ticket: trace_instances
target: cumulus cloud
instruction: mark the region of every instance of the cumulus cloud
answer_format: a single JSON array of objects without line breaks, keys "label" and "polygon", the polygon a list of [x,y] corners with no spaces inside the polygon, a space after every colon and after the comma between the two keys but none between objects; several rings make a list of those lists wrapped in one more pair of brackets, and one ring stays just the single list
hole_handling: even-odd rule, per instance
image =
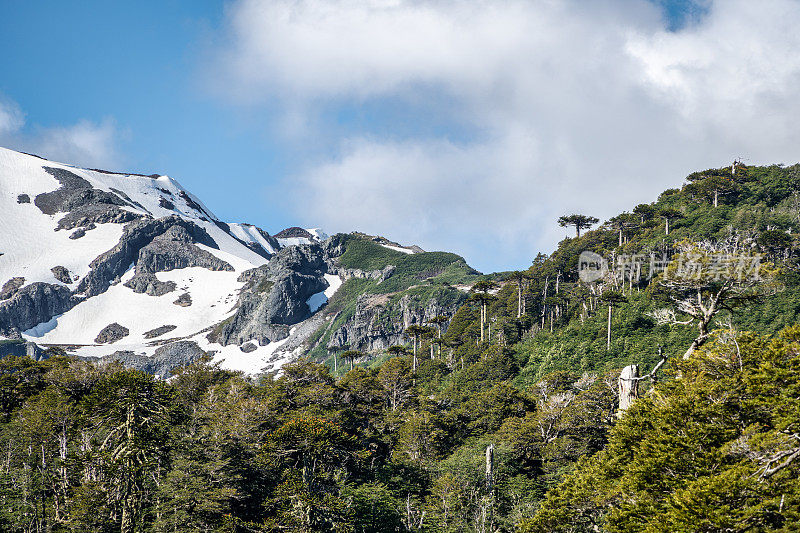
[{"label": "cumulus cloud", "polygon": [[13,133],[19,130],[24,123],[24,115],[18,105],[13,101],[0,95],[0,135],[4,135]]},{"label": "cumulus cloud", "polygon": [[98,123],[86,120],[81,120],[71,126],[61,126],[45,127],[33,124],[26,127],[24,114],[17,103],[0,94],[0,145],[10,148],[36,154],[51,160],[83,166],[113,168],[121,162],[117,146],[119,133],[110,117]]},{"label": "cumulus cloud", "polygon": [[63,127],[41,128],[33,143],[38,153],[48,158],[86,166],[94,166],[104,168],[112,168],[117,166],[120,159],[116,144],[118,140],[118,132],[112,120],[106,119],[98,123],[82,120],[71,126]]},{"label": "cumulus cloud", "polygon": [[[298,210],[307,221],[334,230],[374,231],[402,241],[461,252],[481,269],[522,267],[539,249],[548,250],[565,233],[553,223],[556,216],[577,210],[605,218],[642,201],[650,201],[665,187],[676,186],[689,171],[727,163],[740,156],[751,162],[795,162],[800,156],[800,131],[793,122],[800,111],[800,35],[794,30],[800,22],[800,4],[794,0],[708,2],[702,17],[673,32],[655,4],[642,0],[584,2],[579,0],[481,0],[477,2],[397,0],[239,0],[227,12],[227,40],[214,61],[219,93],[236,102],[318,112],[318,107],[383,102],[406,107],[409,121],[421,120],[419,101],[443,97],[449,102],[439,112],[453,129],[443,135],[396,138],[368,131],[351,133],[327,157],[311,159],[294,177]],[[320,117],[298,142],[308,143],[334,127]]]}]

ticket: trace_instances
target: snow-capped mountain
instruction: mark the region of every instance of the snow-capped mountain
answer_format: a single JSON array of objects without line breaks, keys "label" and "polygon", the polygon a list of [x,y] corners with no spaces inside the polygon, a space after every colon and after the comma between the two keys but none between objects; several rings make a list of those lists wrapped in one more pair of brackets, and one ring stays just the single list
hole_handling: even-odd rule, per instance
[{"label": "snow-capped mountain", "polygon": [[[278,366],[293,355],[280,347],[291,346],[292,328],[310,317],[341,284],[339,277],[328,272],[323,257],[306,266],[298,252],[282,252],[293,245],[320,242],[328,237],[318,229],[288,228],[275,237],[250,224],[221,222],[202,202],[169,176],[125,174],[79,168],[0,148],[0,335],[0,339],[24,339],[43,347],[60,346],[73,355],[88,357],[112,356],[125,362],[163,358],[183,360],[208,351],[222,366],[252,373]],[[254,278],[264,286],[280,288],[262,322],[270,327],[263,331],[252,325],[258,321],[241,309],[244,289],[253,289]],[[248,335],[236,328],[247,322]],[[268,264],[275,255],[281,256],[274,267]]]}]

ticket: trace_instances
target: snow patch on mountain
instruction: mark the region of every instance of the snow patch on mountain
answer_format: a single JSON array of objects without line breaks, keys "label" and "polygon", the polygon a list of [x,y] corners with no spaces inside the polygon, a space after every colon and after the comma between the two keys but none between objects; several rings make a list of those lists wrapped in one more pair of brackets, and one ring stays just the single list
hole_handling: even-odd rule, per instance
[{"label": "snow patch on mountain", "polygon": [[[80,168],[1,148],[0,150],[0,287],[13,278],[24,277],[24,285],[35,282],[63,285],[74,291],[81,280],[91,271],[94,260],[120,244],[125,224],[120,222],[92,223],[77,213],[61,231],[58,224],[68,213],[59,209],[74,209],[73,197],[86,198],[102,190],[101,205],[148,218],[158,219],[176,215],[204,229],[214,242],[193,244],[229,264],[234,270],[228,271],[194,267],[157,271],[153,274],[158,282],[175,284],[175,289],[159,296],[135,292],[124,284],[135,275],[135,265],[131,264],[123,275],[102,292],[89,297],[78,295],[79,302],[67,311],[22,332],[22,337],[37,344],[67,347],[70,354],[89,357],[102,357],[118,351],[129,351],[139,355],[153,356],[160,347],[179,340],[190,340],[213,355],[213,359],[224,367],[255,374],[265,369],[276,370],[300,354],[299,346],[313,328],[293,327],[288,338],[262,346],[222,346],[206,339],[212,328],[234,314],[240,292],[246,284],[241,273],[263,265],[283,247],[326,240],[329,236],[318,228],[291,228],[278,240],[251,224],[222,222],[197,198],[168,176],[128,174]],[[313,313],[329,299],[342,283],[338,276],[325,275],[329,287],[307,300]],[[114,343],[98,344],[96,339],[100,331],[114,322],[130,332]],[[37,196],[63,189],[63,193],[46,196],[50,203],[36,202]],[[146,333],[169,326],[161,335],[147,337]]]},{"label": "snow patch on mountain", "polygon": [[342,284],[342,280],[338,275],[324,274],[324,277],[328,283],[328,288],[321,292],[312,295],[306,302],[311,312],[314,313],[329,300]]},{"label": "snow patch on mountain", "polygon": [[413,254],[416,253],[412,250],[407,248],[380,243],[379,243],[382,247],[406,254]]}]

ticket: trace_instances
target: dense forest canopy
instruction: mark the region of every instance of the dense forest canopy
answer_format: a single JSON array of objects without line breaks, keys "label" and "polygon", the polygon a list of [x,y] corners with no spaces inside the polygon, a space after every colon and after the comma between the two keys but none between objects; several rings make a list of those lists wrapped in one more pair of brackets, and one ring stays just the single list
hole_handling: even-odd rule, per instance
[{"label": "dense forest canopy", "polygon": [[[408,329],[406,346],[393,346],[374,359],[350,349],[348,364],[333,365],[330,355],[319,349],[275,374],[253,379],[202,362],[183,368],[167,381],[115,365],[101,366],[53,354],[44,362],[10,356],[0,361],[0,525],[3,531],[433,531],[791,531],[800,519],[800,404],[800,318],[797,259],[800,230],[800,166],[737,167],[693,173],[684,187],[665,191],[656,202],[637,206],[602,225],[561,242],[551,256],[537,255],[528,270],[479,276],[447,254],[404,259],[397,278],[405,290],[418,271],[438,267],[436,280],[415,290],[438,291],[468,280],[473,291],[445,328],[435,321]],[[667,283],[683,254],[724,250],[762,259],[764,283],[723,286],[725,278],[698,279],[692,286]],[[615,266],[621,257],[657,255],[667,261],[663,272],[581,281],[577,267],[583,251],[591,251]],[[632,408],[619,412],[619,370],[635,363],[643,376]],[[342,261],[370,260],[382,269],[394,255],[370,256],[371,248],[354,236]],[[721,303],[705,322],[683,303],[688,293],[696,301],[716,297]],[[357,291],[370,281],[356,280],[347,290]],[[328,304],[346,310],[341,297]]]}]

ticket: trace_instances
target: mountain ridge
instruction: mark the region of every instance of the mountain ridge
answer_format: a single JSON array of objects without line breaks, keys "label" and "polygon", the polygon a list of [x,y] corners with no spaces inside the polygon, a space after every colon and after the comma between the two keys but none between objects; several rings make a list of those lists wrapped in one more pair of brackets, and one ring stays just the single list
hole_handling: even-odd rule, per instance
[{"label": "mountain ridge", "polygon": [[[251,224],[223,222],[202,201],[169,176],[86,169],[0,148],[0,206],[4,211],[0,241],[0,336],[57,348],[77,357],[109,357],[129,362],[152,356],[169,342],[193,343],[195,359],[207,354],[226,368],[252,373],[278,368],[314,348],[305,342],[325,325],[318,317],[309,325],[298,327],[316,315],[348,278],[389,278],[395,270],[387,265],[380,274],[361,268],[364,258],[339,266],[338,258],[359,241],[373,240],[399,257],[424,252],[417,247],[406,247],[384,238],[357,233],[353,238],[331,238],[318,228],[289,227],[273,235]],[[114,322],[124,328],[123,336],[99,343],[99,332]],[[417,322],[426,319],[416,311],[413,317],[404,311],[403,321]],[[392,329],[401,333],[407,322]]]}]

